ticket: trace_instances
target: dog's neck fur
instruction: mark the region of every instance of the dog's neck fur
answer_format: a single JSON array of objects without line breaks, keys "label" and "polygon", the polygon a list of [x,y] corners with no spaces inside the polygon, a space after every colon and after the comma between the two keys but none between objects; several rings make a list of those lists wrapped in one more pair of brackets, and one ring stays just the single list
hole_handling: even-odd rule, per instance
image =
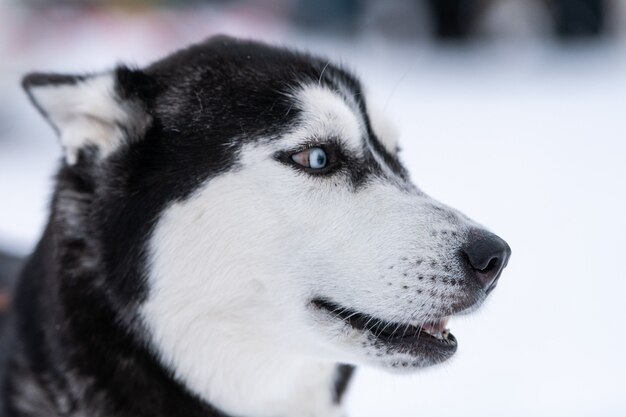
[{"label": "dog's neck fur", "polygon": [[341,414],[339,390],[335,388],[341,380],[341,369],[334,364],[320,362],[301,357],[284,355],[265,350],[256,350],[248,346],[234,346],[230,343],[224,343],[221,347],[218,341],[212,349],[216,351],[237,351],[223,360],[217,358],[213,363],[205,365],[211,368],[211,380],[206,382],[206,392],[197,393],[203,398],[234,416],[266,417],[295,416],[320,417],[337,417]]},{"label": "dog's neck fur", "polygon": [[92,204],[90,193],[75,186],[74,179],[61,173],[59,181],[64,184],[56,193],[50,222],[43,237],[23,273],[16,302],[17,318],[17,337],[5,386],[6,402],[3,416],[87,416],[128,417],[148,416],[223,417],[234,415],[239,417],[284,416],[335,417],[339,415],[341,398],[351,373],[352,367],[305,360],[223,342],[217,337],[211,341],[213,349],[238,353],[230,356],[231,360],[219,359],[210,364],[198,364],[199,367],[211,366],[218,383],[212,383],[210,392],[194,392],[175,378],[175,370],[168,369],[151,349],[132,311],[135,306],[125,305],[108,291],[112,279],[103,274],[99,245],[88,226],[86,205]]}]

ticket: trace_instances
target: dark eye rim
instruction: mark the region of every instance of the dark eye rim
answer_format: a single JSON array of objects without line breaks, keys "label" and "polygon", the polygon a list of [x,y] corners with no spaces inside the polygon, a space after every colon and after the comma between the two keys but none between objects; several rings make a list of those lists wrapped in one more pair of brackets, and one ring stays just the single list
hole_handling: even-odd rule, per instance
[{"label": "dark eye rim", "polygon": [[[341,168],[344,158],[340,148],[338,144],[330,142],[321,143],[319,142],[311,142],[302,146],[289,150],[281,151],[275,154],[275,159],[282,163],[311,175],[318,176],[333,174]],[[292,156],[297,153],[312,149],[313,148],[320,148],[326,153],[327,163],[325,167],[316,169],[308,167],[302,166],[292,159]]]}]

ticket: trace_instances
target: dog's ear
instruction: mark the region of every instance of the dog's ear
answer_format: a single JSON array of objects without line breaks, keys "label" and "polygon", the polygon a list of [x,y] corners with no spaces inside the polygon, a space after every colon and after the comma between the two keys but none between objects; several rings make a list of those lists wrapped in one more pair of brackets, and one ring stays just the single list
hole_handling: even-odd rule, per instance
[{"label": "dog's ear", "polygon": [[82,149],[89,148],[97,150],[98,157],[104,158],[128,141],[140,140],[144,135],[151,122],[148,107],[148,97],[152,88],[150,78],[140,71],[121,66],[110,72],[91,75],[70,75],[35,73],[27,75],[22,82],[23,87],[34,104],[49,122],[58,134],[65,153],[67,163],[71,165],[76,163]]}]

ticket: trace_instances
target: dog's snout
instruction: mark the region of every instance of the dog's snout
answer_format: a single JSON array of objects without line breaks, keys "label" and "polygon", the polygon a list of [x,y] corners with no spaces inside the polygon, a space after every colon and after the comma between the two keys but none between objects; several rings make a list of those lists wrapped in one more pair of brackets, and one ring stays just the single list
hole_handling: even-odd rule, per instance
[{"label": "dog's snout", "polygon": [[506,265],[511,254],[511,250],[508,244],[502,239],[494,234],[481,230],[474,230],[469,235],[468,241],[462,249],[462,253],[471,273],[488,292],[494,288],[501,273]]}]

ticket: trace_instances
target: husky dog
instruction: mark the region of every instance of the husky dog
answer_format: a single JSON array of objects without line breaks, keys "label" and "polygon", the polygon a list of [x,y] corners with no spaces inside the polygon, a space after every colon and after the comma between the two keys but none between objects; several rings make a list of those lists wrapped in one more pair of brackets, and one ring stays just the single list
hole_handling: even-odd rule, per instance
[{"label": "husky dog", "polygon": [[24,270],[15,299],[11,325],[14,336],[4,383],[4,416],[138,417],[143,416],[334,417],[341,415],[342,397],[355,365],[369,365],[406,373],[444,361],[454,354],[458,343],[445,327],[448,317],[474,310],[493,289],[510,255],[509,245],[457,211],[430,198],[413,185],[398,158],[396,141],[382,118],[372,115],[359,82],[347,71],[316,57],[254,42],[216,36],[139,70],[120,65],[112,71],[89,75],[30,74],[22,82],[31,100],[58,133],[65,154],[58,173],[48,226]]}]

